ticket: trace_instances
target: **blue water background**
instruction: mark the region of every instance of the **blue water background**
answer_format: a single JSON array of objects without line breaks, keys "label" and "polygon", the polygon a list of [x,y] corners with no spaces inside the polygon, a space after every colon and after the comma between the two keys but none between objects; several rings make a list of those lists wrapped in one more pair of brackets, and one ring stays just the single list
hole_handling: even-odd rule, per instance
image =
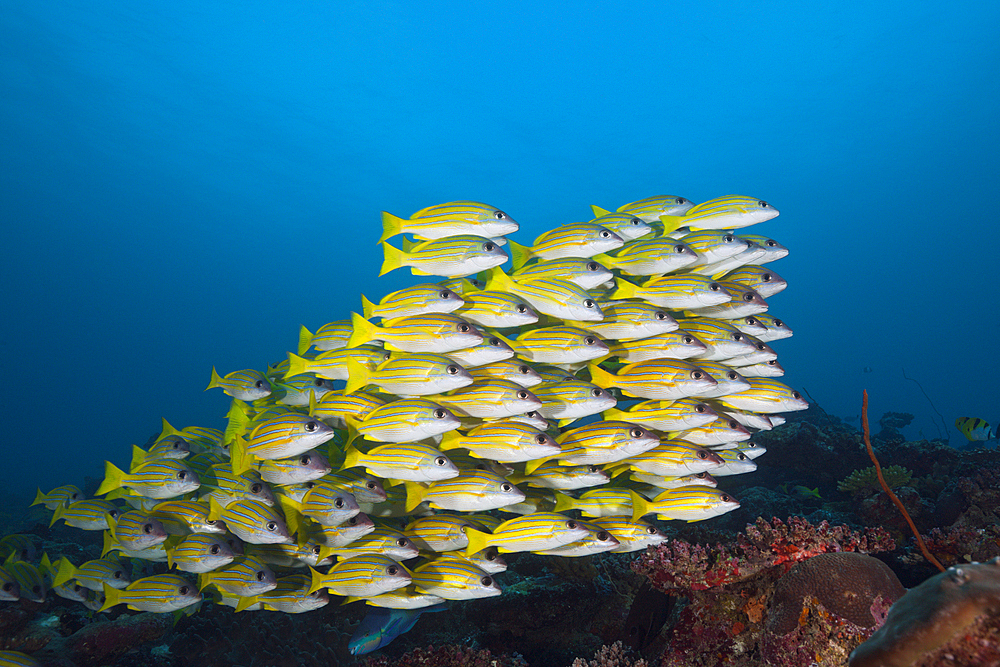
[{"label": "blue water background", "polygon": [[771,235],[792,251],[773,267],[791,286],[771,300],[771,313],[789,322],[796,336],[776,343],[789,385],[806,389],[830,414],[858,416],[862,387],[870,391],[874,420],[886,410],[913,412],[910,438],[943,436],[929,401],[905,374],[921,382],[956,445],[955,416],[998,418],[997,232],[1000,5],[993,3],[630,2],[624,10],[605,2],[261,2],[41,3],[12,0],[0,14],[0,212],[4,234],[2,275],[3,484],[18,491],[100,477],[105,457],[126,465],[131,443],[144,443],[165,417],[176,426],[222,426],[229,399],[218,390],[203,393],[213,364],[223,373],[276,362],[295,349],[299,324],[316,327],[360,309],[360,292],[374,299],[417,280],[400,271],[379,279],[379,210],[403,215],[452,199],[475,199],[501,206],[522,224],[522,244],[553,225],[590,218],[589,203],[612,208],[653,194],[676,194],[698,201],[732,193],[764,198],[781,210],[780,218],[746,231]]}]

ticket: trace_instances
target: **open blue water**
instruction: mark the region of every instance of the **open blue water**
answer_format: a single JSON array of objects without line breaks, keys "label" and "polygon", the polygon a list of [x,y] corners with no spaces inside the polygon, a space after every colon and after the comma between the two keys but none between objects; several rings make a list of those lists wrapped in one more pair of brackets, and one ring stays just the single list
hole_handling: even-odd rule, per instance
[{"label": "open blue water", "polygon": [[[101,476],[103,458],[127,462],[130,444],[146,442],[164,416],[176,426],[221,426],[229,399],[217,390],[203,394],[213,364],[223,373],[273,363],[295,348],[299,324],[315,327],[360,309],[360,292],[374,299],[415,280],[400,271],[378,280],[380,210],[406,216],[424,206],[470,198],[499,205],[521,223],[522,244],[553,225],[590,218],[589,203],[611,208],[652,194],[676,194],[697,202],[730,193],[761,197],[782,210],[779,218],[746,231],[770,235],[791,248],[791,255],[773,266],[791,285],[771,300],[771,313],[789,322],[796,336],[775,343],[790,385],[807,390],[828,412],[848,418],[859,414],[862,387],[871,392],[873,420],[889,409],[918,415],[906,435],[963,439],[951,424],[958,415],[1000,419],[997,290],[1000,89],[994,80],[1000,61],[1000,5],[985,3],[630,2],[624,11],[602,2],[434,2],[33,2],[10,0],[0,13],[0,213],[4,237],[2,275],[3,460],[0,482],[19,491]],[[902,371],[922,385],[948,428],[937,428],[931,404]]]}]

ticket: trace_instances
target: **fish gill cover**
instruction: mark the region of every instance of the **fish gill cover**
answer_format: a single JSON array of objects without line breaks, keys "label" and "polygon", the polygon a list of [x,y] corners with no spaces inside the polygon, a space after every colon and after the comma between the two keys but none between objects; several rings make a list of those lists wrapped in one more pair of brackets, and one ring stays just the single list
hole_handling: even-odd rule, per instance
[{"label": "fish gill cover", "polygon": [[[71,485],[39,494],[34,502],[52,511],[51,522],[105,532],[102,558],[78,563],[65,555],[37,566],[12,554],[3,571],[21,585],[7,600],[29,595],[33,575],[56,593],[102,612],[118,605],[158,613],[192,610],[205,600],[244,610],[307,613],[328,605],[332,595],[400,611],[502,594],[500,554],[522,552],[568,557],[639,550],[666,539],[642,517],[699,522],[737,508],[739,500],[717,486],[714,477],[751,472],[763,450],[750,441],[752,431],[769,430],[778,413],[808,407],[798,393],[773,378],[783,372],[768,341],[791,335],[786,325],[767,327],[756,315],[768,310],[774,273],[762,266],[785,255],[772,240],[747,235],[741,228],[779,215],[770,203],[753,197],[727,196],[696,205],[680,196],[643,199],[585,222],[558,226],[528,244],[515,244],[516,221],[500,209],[468,200],[432,206],[404,220],[384,212],[384,273],[403,267],[431,279],[391,293],[376,304],[360,299],[363,312],[299,333],[298,347],[279,363],[223,373],[211,368],[208,386],[233,397],[226,422],[176,428],[167,422],[145,449],[134,446],[128,471],[109,463],[93,500]],[[150,562],[133,581],[125,572],[122,557]],[[391,641],[393,635],[351,645],[352,653],[364,653]],[[516,247],[521,275],[510,276],[500,267]]]}]

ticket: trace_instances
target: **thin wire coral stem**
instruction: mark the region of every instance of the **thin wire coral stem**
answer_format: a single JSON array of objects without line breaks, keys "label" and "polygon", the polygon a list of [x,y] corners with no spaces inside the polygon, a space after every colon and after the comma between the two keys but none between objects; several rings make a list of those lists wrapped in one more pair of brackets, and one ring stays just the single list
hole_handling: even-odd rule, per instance
[{"label": "thin wire coral stem", "polygon": [[868,454],[873,462],[880,485],[903,515],[915,537],[922,554],[942,572],[946,569],[929,551],[910,516],[902,503],[885,482],[879,462],[874,453],[870,440],[869,424],[867,417],[868,396],[867,390],[863,390],[862,417],[863,438]]}]

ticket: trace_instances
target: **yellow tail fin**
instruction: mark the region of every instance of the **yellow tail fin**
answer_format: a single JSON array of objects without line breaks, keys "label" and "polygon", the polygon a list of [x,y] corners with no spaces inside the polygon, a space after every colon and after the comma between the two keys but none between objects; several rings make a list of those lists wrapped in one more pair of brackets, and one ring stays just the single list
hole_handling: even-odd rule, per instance
[{"label": "yellow tail fin", "polygon": [[350,358],[347,361],[347,367],[349,376],[344,391],[346,395],[360,390],[370,383],[371,373],[368,367],[354,359]]},{"label": "yellow tail fin", "polygon": [[373,317],[375,308],[377,308],[377,306],[363,295],[361,295],[363,310],[364,318],[369,319]]},{"label": "yellow tail fin", "polygon": [[222,379],[217,372],[215,367],[213,366],[209,385],[206,387],[206,391],[209,389],[220,387]]},{"label": "yellow tail fin", "polygon": [[512,240],[508,240],[509,254],[511,255],[512,267],[513,271],[519,269],[527,263],[533,256],[532,249],[516,242]]},{"label": "yellow tail fin", "polygon": [[355,348],[376,338],[379,332],[379,328],[357,313],[351,313],[352,330],[353,330],[347,344],[347,348]]},{"label": "yellow tail fin", "polygon": [[380,270],[379,277],[403,266],[404,254],[399,250],[386,242],[381,243],[384,253],[384,260]]},{"label": "yellow tail fin", "polygon": [[121,488],[125,479],[126,473],[117,467],[109,461],[106,461],[105,472],[105,477],[95,493],[95,495],[103,495],[115,489]]},{"label": "yellow tail fin", "polygon": [[314,334],[307,328],[301,325],[300,329],[298,342],[297,353],[300,355],[304,354],[312,345]]},{"label": "yellow tail fin", "polygon": [[470,557],[475,554],[490,546],[490,541],[494,535],[476,530],[470,527],[465,527],[464,531],[469,541],[465,551],[466,557]]},{"label": "yellow tail fin", "polygon": [[617,386],[617,377],[601,368],[595,364],[588,364],[588,368],[591,376],[591,382],[602,388],[609,388]]},{"label": "yellow tail fin", "polygon": [[411,481],[405,481],[406,495],[406,505],[405,503],[406,512],[412,512],[424,499],[428,490],[424,485]]},{"label": "yellow tail fin", "polygon": [[384,211],[381,214],[382,218],[383,232],[378,241],[383,242],[385,240],[401,233],[406,220]]}]

